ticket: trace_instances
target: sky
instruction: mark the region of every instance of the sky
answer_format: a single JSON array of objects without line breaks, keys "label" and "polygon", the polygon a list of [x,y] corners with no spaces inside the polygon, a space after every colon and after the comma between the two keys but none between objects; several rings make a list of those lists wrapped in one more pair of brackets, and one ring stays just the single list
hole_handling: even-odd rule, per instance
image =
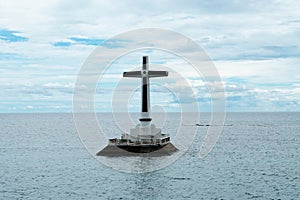
[{"label": "sky", "polygon": [[[39,1],[28,0],[20,1],[0,1],[0,113],[46,112],[72,112],[73,91],[77,76],[82,65],[95,48],[111,37],[127,31],[143,28],[160,28],[175,31],[182,34],[191,39],[204,49],[217,68],[225,88],[226,104],[226,112],[247,112],[300,111],[300,2],[296,0],[281,1],[277,0],[244,0],[220,1],[222,0],[180,1],[155,0],[149,1],[103,1],[93,1],[85,0],[71,1],[67,0]],[[112,108],[112,92],[121,78],[122,73],[111,78],[111,75],[136,68],[144,51],[132,53],[116,61],[107,71],[107,78],[98,84],[95,96],[95,108],[97,112],[110,112]],[[151,101],[156,108],[171,111],[178,111],[181,104],[189,104],[188,98],[180,103],[171,91],[182,91],[182,100],[186,96],[181,81],[170,82],[162,80],[153,83],[151,90]],[[206,82],[200,77],[182,74],[190,85],[195,95],[201,111],[208,111],[210,96],[205,86],[213,83]],[[178,72],[192,72],[192,68],[179,58],[164,52],[151,52],[151,61],[155,64],[161,64]],[[135,91],[127,102],[132,112],[140,110],[138,82],[131,80],[130,85]],[[106,48],[117,48],[119,44],[117,43]]]}]

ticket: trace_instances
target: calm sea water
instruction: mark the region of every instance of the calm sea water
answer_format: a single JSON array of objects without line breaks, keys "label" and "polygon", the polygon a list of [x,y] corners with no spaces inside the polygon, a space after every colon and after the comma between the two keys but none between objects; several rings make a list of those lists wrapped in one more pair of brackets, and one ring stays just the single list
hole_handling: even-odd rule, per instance
[{"label": "calm sea water", "polygon": [[[300,113],[228,113],[221,137],[209,155],[203,159],[198,158],[198,151],[208,126],[200,126],[193,144],[184,155],[171,165],[158,171],[140,174],[119,172],[102,164],[91,155],[85,148],[76,132],[72,114],[0,114],[0,156],[1,162],[0,199],[95,199],[234,199],[300,199]],[[108,124],[113,119],[107,114],[100,114],[101,118]],[[204,113],[199,124],[207,124],[208,117]],[[183,121],[183,125],[193,125]],[[168,131],[172,124],[165,127]]]}]

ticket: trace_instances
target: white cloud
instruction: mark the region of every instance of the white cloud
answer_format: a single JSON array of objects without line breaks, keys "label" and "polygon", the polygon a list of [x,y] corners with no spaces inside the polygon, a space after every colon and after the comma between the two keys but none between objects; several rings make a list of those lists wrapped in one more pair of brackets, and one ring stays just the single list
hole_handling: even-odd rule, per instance
[{"label": "white cloud", "polygon": [[300,59],[297,58],[293,59],[283,59],[261,60],[256,61],[252,60],[224,61],[216,61],[214,62],[220,74],[223,78],[238,77],[241,79],[246,79],[254,81],[258,83],[285,83],[299,81],[299,69],[298,64]]},{"label": "white cloud", "polygon": [[33,106],[29,105],[27,106],[25,106],[24,109],[33,109]]}]

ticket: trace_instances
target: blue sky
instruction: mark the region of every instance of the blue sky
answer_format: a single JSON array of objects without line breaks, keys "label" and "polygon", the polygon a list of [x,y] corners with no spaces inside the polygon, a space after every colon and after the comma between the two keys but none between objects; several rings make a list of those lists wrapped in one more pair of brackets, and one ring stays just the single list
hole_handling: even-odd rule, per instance
[{"label": "blue sky", "polygon": [[[72,100],[73,90],[77,75],[81,66],[90,53],[100,44],[107,39],[117,34],[134,29],[149,27],[164,28],[176,31],[183,34],[197,42],[207,53],[213,61],[222,78],[226,93],[226,111],[300,111],[300,5],[299,1],[253,1],[223,1],[219,0],[209,1],[175,1],[157,0],[136,2],[132,1],[41,1],[26,0],[22,1],[0,1],[0,112],[6,113],[31,112],[72,112]],[[121,77],[117,73],[128,70],[130,65],[138,63],[141,59],[133,57],[138,53],[123,59],[124,68],[117,68],[109,73],[107,82],[99,85],[97,96],[97,111],[111,111],[111,94],[103,91],[110,91]],[[161,106],[171,111],[178,111],[178,103],[175,97],[159,90],[158,84],[152,89],[153,103]],[[186,75],[197,97],[201,110],[205,111],[209,102],[209,95],[205,89],[205,83],[200,79]],[[173,66],[180,70],[181,59],[162,60],[153,58],[153,62]],[[163,90],[171,89],[181,91],[181,83],[172,84],[161,81]],[[138,88],[130,101],[132,105],[131,110],[139,111]],[[127,45],[125,41],[116,41],[106,47],[111,48]],[[152,55],[158,58],[162,54]],[[115,66],[122,66],[118,61]],[[131,85],[136,86],[134,80]]]}]

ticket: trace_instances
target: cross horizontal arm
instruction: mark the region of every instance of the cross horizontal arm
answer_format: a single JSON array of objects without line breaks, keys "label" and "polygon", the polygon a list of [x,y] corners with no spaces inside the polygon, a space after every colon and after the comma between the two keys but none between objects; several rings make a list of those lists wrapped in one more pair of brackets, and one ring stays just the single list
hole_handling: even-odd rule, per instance
[{"label": "cross horizontal arm", "polygon": [[132,71],[128,72],[123,72],[123,77],[128,77],[139,78],[143,77],[141,75],[141,71]]},{"label": "cross horizontal arm", "polygon": [[149,78],[159,77],[168,76],[168,71],[148,71]]}]

